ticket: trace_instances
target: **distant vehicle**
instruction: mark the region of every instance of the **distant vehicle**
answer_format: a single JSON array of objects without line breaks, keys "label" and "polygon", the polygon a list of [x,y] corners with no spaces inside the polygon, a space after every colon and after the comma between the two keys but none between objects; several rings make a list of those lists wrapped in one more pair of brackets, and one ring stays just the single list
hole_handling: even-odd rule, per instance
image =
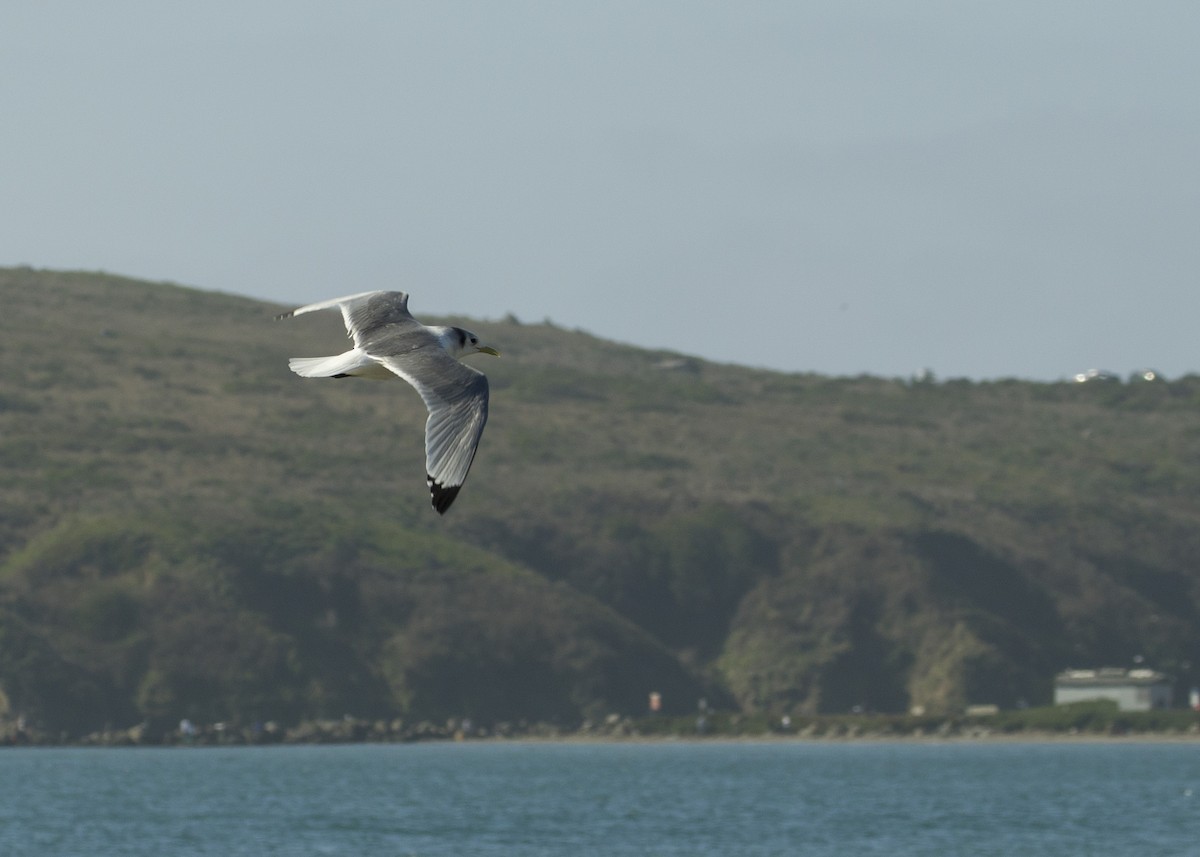
[{"label": "distant vehicle", "polygon": [[1106,370],[1094,369],[1074,375],[1074,380],[1079,383],[1102,382],[1111,382],[1120,383],[1120,378],[1115,374]]},{"label": "distant vehicle", "polygon": [[1162,374],[1152,369],[1144,369],[1136,371],[1132,374],[1130,380],[1133,382],[1161,382],[1166,380]]}]

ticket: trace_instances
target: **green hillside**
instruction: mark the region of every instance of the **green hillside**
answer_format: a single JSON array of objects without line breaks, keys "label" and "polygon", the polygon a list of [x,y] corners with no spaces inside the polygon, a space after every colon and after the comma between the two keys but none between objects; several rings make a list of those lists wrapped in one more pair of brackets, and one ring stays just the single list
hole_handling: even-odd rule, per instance
[{"label": "green hillside", "polygon": [[473,359],[492,381],[491,418],[469,481],[444,519],[429,509],[422,462],[423,405],[404,383],[300,379],[287,370],[287,357],[338,353],[346,344],[339,317],[324,312],[277,324],[278,307],[231,296],[104,275],[0,268],[0,711],[70,735],[112,724],[277,720],[343,716],[560,722],[644,712],[648,692],[661,691],[668,711],[694,712],[697,699],[744,712],[953,711],[968,703],[1046,703],[1054,672],[1069,665],[1129,664],[1137,655],[1188,685],[1200,682],[1200,381],[1058,384],[818,377],[748,369],[623,346],[547,324],[469,321],[504,357]]}]

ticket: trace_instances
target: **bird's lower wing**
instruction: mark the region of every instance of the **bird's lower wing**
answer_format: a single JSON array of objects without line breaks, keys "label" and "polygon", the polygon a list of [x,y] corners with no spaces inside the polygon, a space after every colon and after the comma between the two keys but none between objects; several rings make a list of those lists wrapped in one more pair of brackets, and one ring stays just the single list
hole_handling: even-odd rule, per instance
[{"label": "bird's lower wing", "polygon": [[381,361],[386,367],[410,383],[420,394],[429,412],[426,428],[426,460],[427,480],[433,505],[439,513],[444,513],[456,497],[471,467],[488,415],[489,386],[484,375],[447,354],[435,345],[397,358],[385,357]]}]

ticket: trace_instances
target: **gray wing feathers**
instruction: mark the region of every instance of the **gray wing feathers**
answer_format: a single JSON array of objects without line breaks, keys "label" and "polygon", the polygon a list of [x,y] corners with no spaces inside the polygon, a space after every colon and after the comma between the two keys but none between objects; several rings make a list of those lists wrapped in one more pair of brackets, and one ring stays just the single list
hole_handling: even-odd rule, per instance
[{"label": "gray wing feathers", "polygon": [[444,505],[448,506],[467,476],[488,416],[489,385],[483,374],[453,358],[431,341],[428,346],[419,348],[402,356],[381,358],[384,365],[408,382],[419,392],[429,411],[426,427],[426,468],[432,494],[437,505],[439,491],[451,492]]},{"label": "gray wing feathers", "polygon": [[383,293],[378,291],[371,291],[332,299],[307,305],[279,314],[276,319],[284,319],[311,312],[326,309],[340,308],[344,305],[369,298],[374,295]]},{"label": "gray wing feathers", "polygon": [[276,318],[283,319],[323,309],[340,309],[349,336],[360,348],[376,334],[382,333],[386,326],[419,326],[407,309],[408,294],[400,291],[372,291],[342,297],[307,305],[282,314]]},{"label": "gray wing feathers", "polygon": [[378,336],[391,334],[406,329],[424,329],[409,313],[407,306],[408,295],[402,291],[369,293],[358,300],[341,305],[347,329],[356,345],[363,346]]}]

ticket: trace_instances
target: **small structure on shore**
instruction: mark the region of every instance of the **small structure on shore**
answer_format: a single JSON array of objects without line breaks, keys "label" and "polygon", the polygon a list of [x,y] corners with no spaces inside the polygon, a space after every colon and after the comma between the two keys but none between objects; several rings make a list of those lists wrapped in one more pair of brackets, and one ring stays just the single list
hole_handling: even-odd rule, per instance
[{"label": "small structure on shore", "polygon": [[1170,708],[1173,702],[1173,681],[1168,675],[1151,669],[1100,668],[1096,669],[1073,669],[1064,671],[1055,676],[1054,703],[1060,705],[1085,701],[1104,700],[1116,701],[1120,711],[1143,711]]}]

